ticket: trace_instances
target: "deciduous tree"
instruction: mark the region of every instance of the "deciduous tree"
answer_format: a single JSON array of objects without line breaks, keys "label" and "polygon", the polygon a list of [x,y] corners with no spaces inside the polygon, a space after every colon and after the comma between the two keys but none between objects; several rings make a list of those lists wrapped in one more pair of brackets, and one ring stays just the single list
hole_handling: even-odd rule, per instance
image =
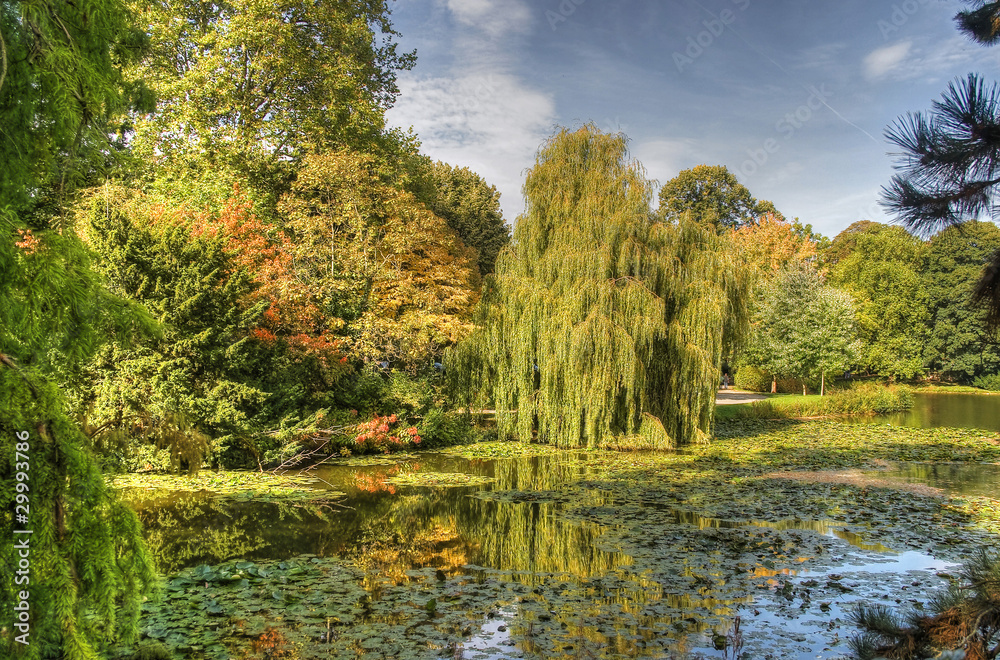
[{"label": "deciduous tree", "polygon": [[628,159],[625,136],[601,134],[591,125],[575,131],[561,130],[541,147],[524,186],[528,209],[516,225],[512,250],[501,254],[493,282],[478,309],[476,331],[449,356],[446,365],[459,391],[487,391],[494,397],[501,435],[528,438],[535,429],[541,440],[562,446],[626,445],[659,448],[708,440],[723,349],[744,323],[746,278],[730,239],[684,215],[676,222],[665,222],[649,213],[652,187],[640,165]]},{"label": "deciduous tree", "polygon": [[478,299],[479,275],[475,265],[475,252],[467,247],[445,221],[427,210],[411,195],[394,184],[392,169],[387,169],[374,157],[345,150],[307,157],[292,188],[278,206],[292,236],[295,277],[307,284],[324,312],[341,324],[339,333],[347,339],[354,358],[370,363],[386,361],[412,369],[433,363],[443,349],[468,332],[471,311]]},{"label": "deciduous tree", "polygon": [[[849,292],[854,299],[856,314],[855,320],[860,345],[856,364],[870,372],[889,378],[912,378],[923,371],[923,349],[928,316],[926,294],[921,274],[924,256],[924,244],[901,227],[892,227],[870,222],[862,228],[849,227],[851,247],[848,252],[840,252],[837,262],[828,275],[830,283]],[[833,245],[846,243],[838,236]]]},{"label": "deciduous tree", "polygon": [[771,202],[756,200],[752,195],[725,166],[699,165],[691,169],[683,171],[664,185],[659,192],[660,212],[669,219],[676,221],[688,211],[703,221],[713,223],[723,229],[735,229],[752,222],[758,217],[768,213],[783,218]]},{"label": "deciduous tree", "polygon": [[431,166],[432,196],[427,205],[434,214],[444,219],[466,245],[478,251],[477,265],[482,276],[492,273],[499,251],[510,244],[510,229],[504,220],[500,206],[500,194],[494,186],[490,186],[478,175],[467,168],[454,167],[442,162],[436,162]]},{"label": "deciduous tree", "polygon": [[396,73],[414,65],[414,53],[399,54],[386,0],[331,2],[300,2],[296,0],[230,0],[216,4],[185,0],[147,4],[142,18],[150,27],[153,55],[134,73],[148,81],[158,95],[158,112],[137,117],[134,145],[138,155],[157,166],[156,176],[200,180],[233,171],[239,176],[226,181],[222,194],[241,178],[262,194],[276,197],[303,155],[349,146],[370,150],[403,139],[401,134],[391,138],[385,130],[383,114],[397,96]]},{"label": "deciduous tree", "polygon": [[844,369],[851,364],[856,348],[854,331],[853,304],[849,294],[825,285],[813,266],[793,265],[779,272],[763,289],[753,315],[751,340],[743,358],[745,362],[762,368],[771,374],[792,376],[803,380],[803,394],[806,394],[805,379],[817,377],[821,379],[821,394],[825,388],[825,374]]},{"label": "deciduous tree", "polygon": [[795,226],[775,215],[768,213],[759,218],[756,223],[745,225],[737,229],[734,238],[743,251],[748,262],[761,270],[765,277],[791,263],[802,262],[813,258],[817,254],[816,243],[808,237],[797,232]]},{"label": "deciduous tree", "polygon": [[923,275],[929,310],[929,329],[924,351],[925,362],[931,370],[939,372],[946,377],[970,382],[979,375],[1000,373],[1000,347],[986,328],[987,310],[975,303],[974,294],[977,281],[996,250],[1000,249],[1000,230],[991,222],[969,222],[943,230],[930,239]]}]

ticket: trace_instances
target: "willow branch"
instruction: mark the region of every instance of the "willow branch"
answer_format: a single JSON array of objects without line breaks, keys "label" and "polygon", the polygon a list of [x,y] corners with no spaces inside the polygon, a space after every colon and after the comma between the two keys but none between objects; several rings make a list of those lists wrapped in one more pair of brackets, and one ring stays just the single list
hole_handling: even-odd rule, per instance
[{"label": "willow branch", "polygon": [[37,399],[39,395],[36,387],[24,374],[18,366],[10,356],[0,353],[0,363],[13,370],[27,385],[35,398]]},{"label": "willow branch", "polygon": [[0,29],[0,90],[2,90],[7,71],[7,51],[2,31]]}]

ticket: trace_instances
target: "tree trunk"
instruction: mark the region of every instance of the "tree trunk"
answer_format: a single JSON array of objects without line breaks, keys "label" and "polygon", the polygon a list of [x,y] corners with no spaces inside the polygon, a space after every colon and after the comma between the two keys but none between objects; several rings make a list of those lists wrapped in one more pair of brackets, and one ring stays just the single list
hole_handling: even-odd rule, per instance
[{"label": "tree trunk", "polygon": [[824,396],[825,392],[825,370],[821,372],[821,394],[820,392],[821,397]]},{"label": "tree trunk", "polygon": [[802,382],[803,397],[807,395],[807,388],[806,381],[803,377]]},{"label": "tree trunk", "polygon": [[777,393],[776,388],[776,377],[774,374],[772,377],[772,382],[771,391],[772,395]]}]

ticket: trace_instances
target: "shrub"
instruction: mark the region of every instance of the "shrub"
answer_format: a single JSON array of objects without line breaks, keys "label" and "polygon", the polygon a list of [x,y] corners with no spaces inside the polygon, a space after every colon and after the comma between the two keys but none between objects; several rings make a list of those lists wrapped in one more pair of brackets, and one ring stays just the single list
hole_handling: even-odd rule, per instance
[{"label": "shrub", "polygon": [[738,389],[754,392],[770,392],[772,379],[770,375],[758,368],[753,366],[742,366],[736,371],[734,379],[734,386]]},{"label": "shrub", "polygon": [[412,426],[406,427],[395,414],[387,416],[375,416],[371,421],[359,423],[355,428],[356,434],[354,442],[359,451],[376,451],[384,453],[412,448],[418,446],[421,442],[421,438],[417,429]]},{"label": "shrub", "polygon": [[833,392],[825,396],[791,397],[774,398],[757,402],[727,412],[726,417],[730,419],[746,418],[769,419],[811,417],[834,415],[856,415],[881,414],[906,410],[913,406],[912,390],[903,386],[893,386],[887,387],[874,384],[862,384],[852,388]]},{"label": "shrub", "polygon": [[978,388],[995,392],[1000,391],[1000,374],[991,374],[977,377],[973,382],[973,385]]},{"label": "shrub", "polygon": [[420,436],[426,448],[456,445],[468,441],[472,433],[471,418],[467,415],[456,412],[445,412],[439,408],[432,408],[424,417],[419,428]]}]

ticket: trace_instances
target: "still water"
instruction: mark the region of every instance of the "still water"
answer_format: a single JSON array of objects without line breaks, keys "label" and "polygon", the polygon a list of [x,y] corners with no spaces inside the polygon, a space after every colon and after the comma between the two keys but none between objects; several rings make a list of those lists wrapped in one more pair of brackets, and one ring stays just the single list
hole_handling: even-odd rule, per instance
[{"label": "still water", "polygon": [[[148,607],[143,633],[184,657],[212,660],[279,657],[294,646],[298,658],[403,658],[499,660],[554,657],[725,658],[736,656],[738,643],[747,657],[834,658],[846,655],[851,609],[860,601],[891,607],[920,606],[947,583],[941,577],[953,570],[964,546],[982,542],[955,511],[941,511],[939,500],[879,489],[861,496],[855,487],[751,480],[685,455],[616,455],[611,459],[584,452],[477,459],[439,452],[345,461],[310,472],[329,496],[324,500],[233,500],[207,493],[128,490],[124,493],[142,518],[148,545],[169,585],[165,604]],[[1000,397],[960,394],[920,394],[910,412],[865,422],[922,427],[958,426],[1000,430]],[[938,487],[950,495],[996,497],[1000,484],[998,465],[897,464],[877,476]],[[413,485],[420,475],[436,475],[434,485]]]},{"label": "still water", "polygon": [[914,397],[914,406],[909,411],[880,416],[870,419],[873,421],[917,428],[955,427],[960,428],[978,428],[1000,432],[1000,394],[996,395],[969,393],[917,393]]},{"label": "still water", "polygon": [[[654,463],[639,464],[645,458],[564,452],[554,455],[479,459],[429,452],[416,455],[325,466],[315,472],[331,495],[328,502],[232,501],[205,493],[126,493],[144,523],[147,540],[161,571],[176,589],[168,606],[151,609],[146,634],[193,658],[263,657],[253,653],[280,638],[300,648],[299,658],[366,657],[370,646],[394,649],[387,657],[500,659],[567,657],[729,657],[736,617],[741,617],[746,652],[755,657],[832,658],[845,654],[850,608],[859,600],[886,604],[917,603],[946,583],[935,574],[953,565],[937,556],[915,525],[938,514],[933,501],[870,502],[873,511],[892,509],[891,519],[879,520],[859,506],[855,490],[824,485],[743,482],[696,466],[690,457],[665,455]],[[399,475],[446,474],[471,480],[471,486],[431,487],[400,484]],[[215,567],[228,562],[241,571],[242,582]],[[767,518],[746,515],[763,500]]]}]

